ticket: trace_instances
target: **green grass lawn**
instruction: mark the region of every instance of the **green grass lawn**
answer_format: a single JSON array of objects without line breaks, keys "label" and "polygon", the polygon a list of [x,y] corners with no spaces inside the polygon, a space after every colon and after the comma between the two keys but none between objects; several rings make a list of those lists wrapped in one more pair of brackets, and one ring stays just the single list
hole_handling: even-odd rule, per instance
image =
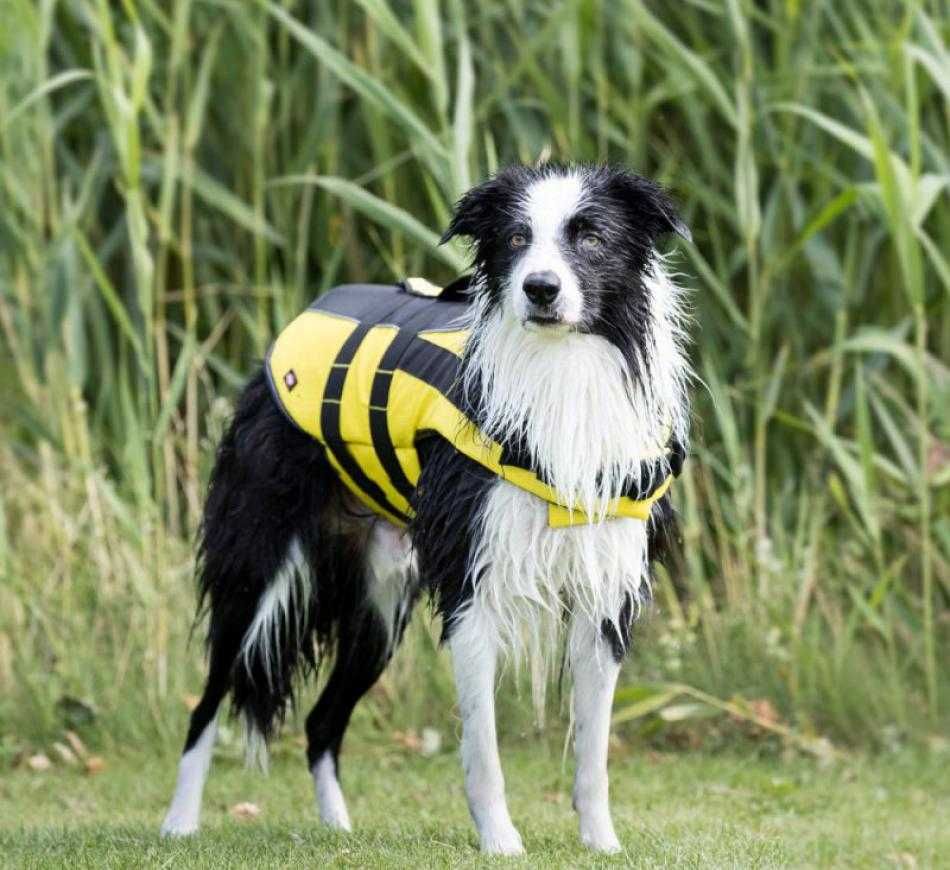
[{"label": "green grass lawn", "polygon": [[[357,833],[341,836],[322,830],[313,807],[310,781],[296,747],[277,752],[268,777],[246,769],[233,757],[218,758],[207,789],[203,833],[187,841],[163,842],[156,833],[174,780],[174,759],[141,755],[109,759],[105,770],[92,778],[62,766],[41,774],[18,768],[0,777],[0,862],[5,866],[54,867],[259,867],[318,866],[401,867],[480,866],[487,863],[520,866],[764,867],[775,866],[931,867],[950,864],[950,784],[947,755],[899,754],[877,758],[855,757],[822,769],[804,758],[789,761],[745,755],[662,754],[618,751],[611,765],[614,814],[625,855],[595,859],[578,845],[570,798],[570,770],[562,768],[558,749],[542,741],[509,746],[504,753],[512,814],[524,837],[527,858],[483,860],[478,854],[461,787],[461,774],[454,751],[426,759],[372,743],[356,743],[345,758],[344,783]],[[228,808],[244,800],[256,803],[262,812],[254,821],[239,821],[229,816]]]}]

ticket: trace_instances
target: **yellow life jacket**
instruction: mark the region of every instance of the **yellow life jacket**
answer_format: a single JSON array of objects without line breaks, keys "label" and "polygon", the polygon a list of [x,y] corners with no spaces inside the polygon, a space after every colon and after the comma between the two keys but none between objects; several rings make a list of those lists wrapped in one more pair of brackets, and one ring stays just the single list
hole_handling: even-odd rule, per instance
[{"label": "yellow life jacket", "polygon": [[[328,459],[350,491],[374,512],[403,527],[411,519],[413,494],[421,473],[417,444],[424,437],[436,434],[450,442],[455,449],[500,477],[548,502],[549,526],[562,527],[590,522],[583,511],[562,505],[553,487],[538,477],[527,458],[486,437],[452,399],[468,331],[459,324],[469,303],[452,285],[444,291],[420,279],[409,279],[401,285],[350,285],[338,287],[320,297],[281,332],[268,351],[265,367],[272,391],[290,421],[324,445]],[[671,473],[657,481],[648,493],[634,499],[624,494],[609,503],[607,516],[648,519],[651,505],[665,493],[672,481]]]}]

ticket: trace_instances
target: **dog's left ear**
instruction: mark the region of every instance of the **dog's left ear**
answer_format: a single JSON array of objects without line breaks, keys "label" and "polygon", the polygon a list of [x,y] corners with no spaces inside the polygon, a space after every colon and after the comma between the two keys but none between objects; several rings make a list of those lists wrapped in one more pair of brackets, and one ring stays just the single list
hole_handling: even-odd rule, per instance
[{"label": "dog's left ear", "polygon": [[693,241],[690,230],[680,217],[674,201],[658,184],[646,178],[628,172],[618,172],[613,177],[612,187],[631,213],[637,224],[643,227],[654,239],[671,232],[675,233],[687,241]]}]

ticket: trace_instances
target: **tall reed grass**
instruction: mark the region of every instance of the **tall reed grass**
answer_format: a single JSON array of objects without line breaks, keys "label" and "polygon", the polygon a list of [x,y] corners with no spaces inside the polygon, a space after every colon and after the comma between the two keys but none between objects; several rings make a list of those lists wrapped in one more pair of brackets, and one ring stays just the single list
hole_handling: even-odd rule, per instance
[{"label": "tall reed grass", "polygon": [[[767,698],[794,727],[865,745],[930,732],[946,724],[950,537],[948,379],[950,60],[939,4],[766,0],[657,4],[628,0],[465,4],[458,0],[360,0],[356,3],[239,0],[5,0],[0,41],[0,696],[1,734],[46,734],[94,706],[115,739],[178,733],[180,698],[199,689],[200,644],[186,645],[192,612],[191,545],[211,452],[240,384],[277,329],[315,294],[341,280],[388,280],[411,273],[446,280],[466,266],[464,249],[436,246],[455,197],[501,164],[548,159],[620,162],[662,180],[680,199],[694,238],[674,263],[695,294],[696,433],[694,454],[675,496],[684,524],[684,560],[674,582],[661,585],[629,678],[643,683],[677,681],[720,697]],[[395,717],[396,701],[448,693],[427,625],[420,625],[372,709]]]}]

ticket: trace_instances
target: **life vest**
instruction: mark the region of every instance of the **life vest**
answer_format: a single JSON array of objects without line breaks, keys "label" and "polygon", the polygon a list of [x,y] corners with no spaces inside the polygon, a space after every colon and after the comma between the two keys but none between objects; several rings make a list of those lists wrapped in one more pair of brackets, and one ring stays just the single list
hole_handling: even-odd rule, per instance
[{"label": "life vest", "polygon": [[[437,435],[447,440],[455,449],[500,477],[548,502],[549,526],[562,527],[590,522],[584,511],[561,504],[553,487],[540,478],[523,450],[513,450],[486,437],[463,411],[456,397],[461,357],[469,331],[461,325],[468,306],[465,278],[442,290],[420,279],[408,279],[400,285],[344,285],[321,296],[281,332],[267,354],[265,367],[272,392],[289,420],[324,446],[328,459],[350,491],[374,512],[403,527],[411,519],[413,495],[422,470],[416,444],[426,436]],[[651,506],[669,489],[673,474],[663,473],[647,489],[612,499],[606,512],[609,517],[648,518]],[[678,470],[683,457],[667,447],[663,467]]]}]

